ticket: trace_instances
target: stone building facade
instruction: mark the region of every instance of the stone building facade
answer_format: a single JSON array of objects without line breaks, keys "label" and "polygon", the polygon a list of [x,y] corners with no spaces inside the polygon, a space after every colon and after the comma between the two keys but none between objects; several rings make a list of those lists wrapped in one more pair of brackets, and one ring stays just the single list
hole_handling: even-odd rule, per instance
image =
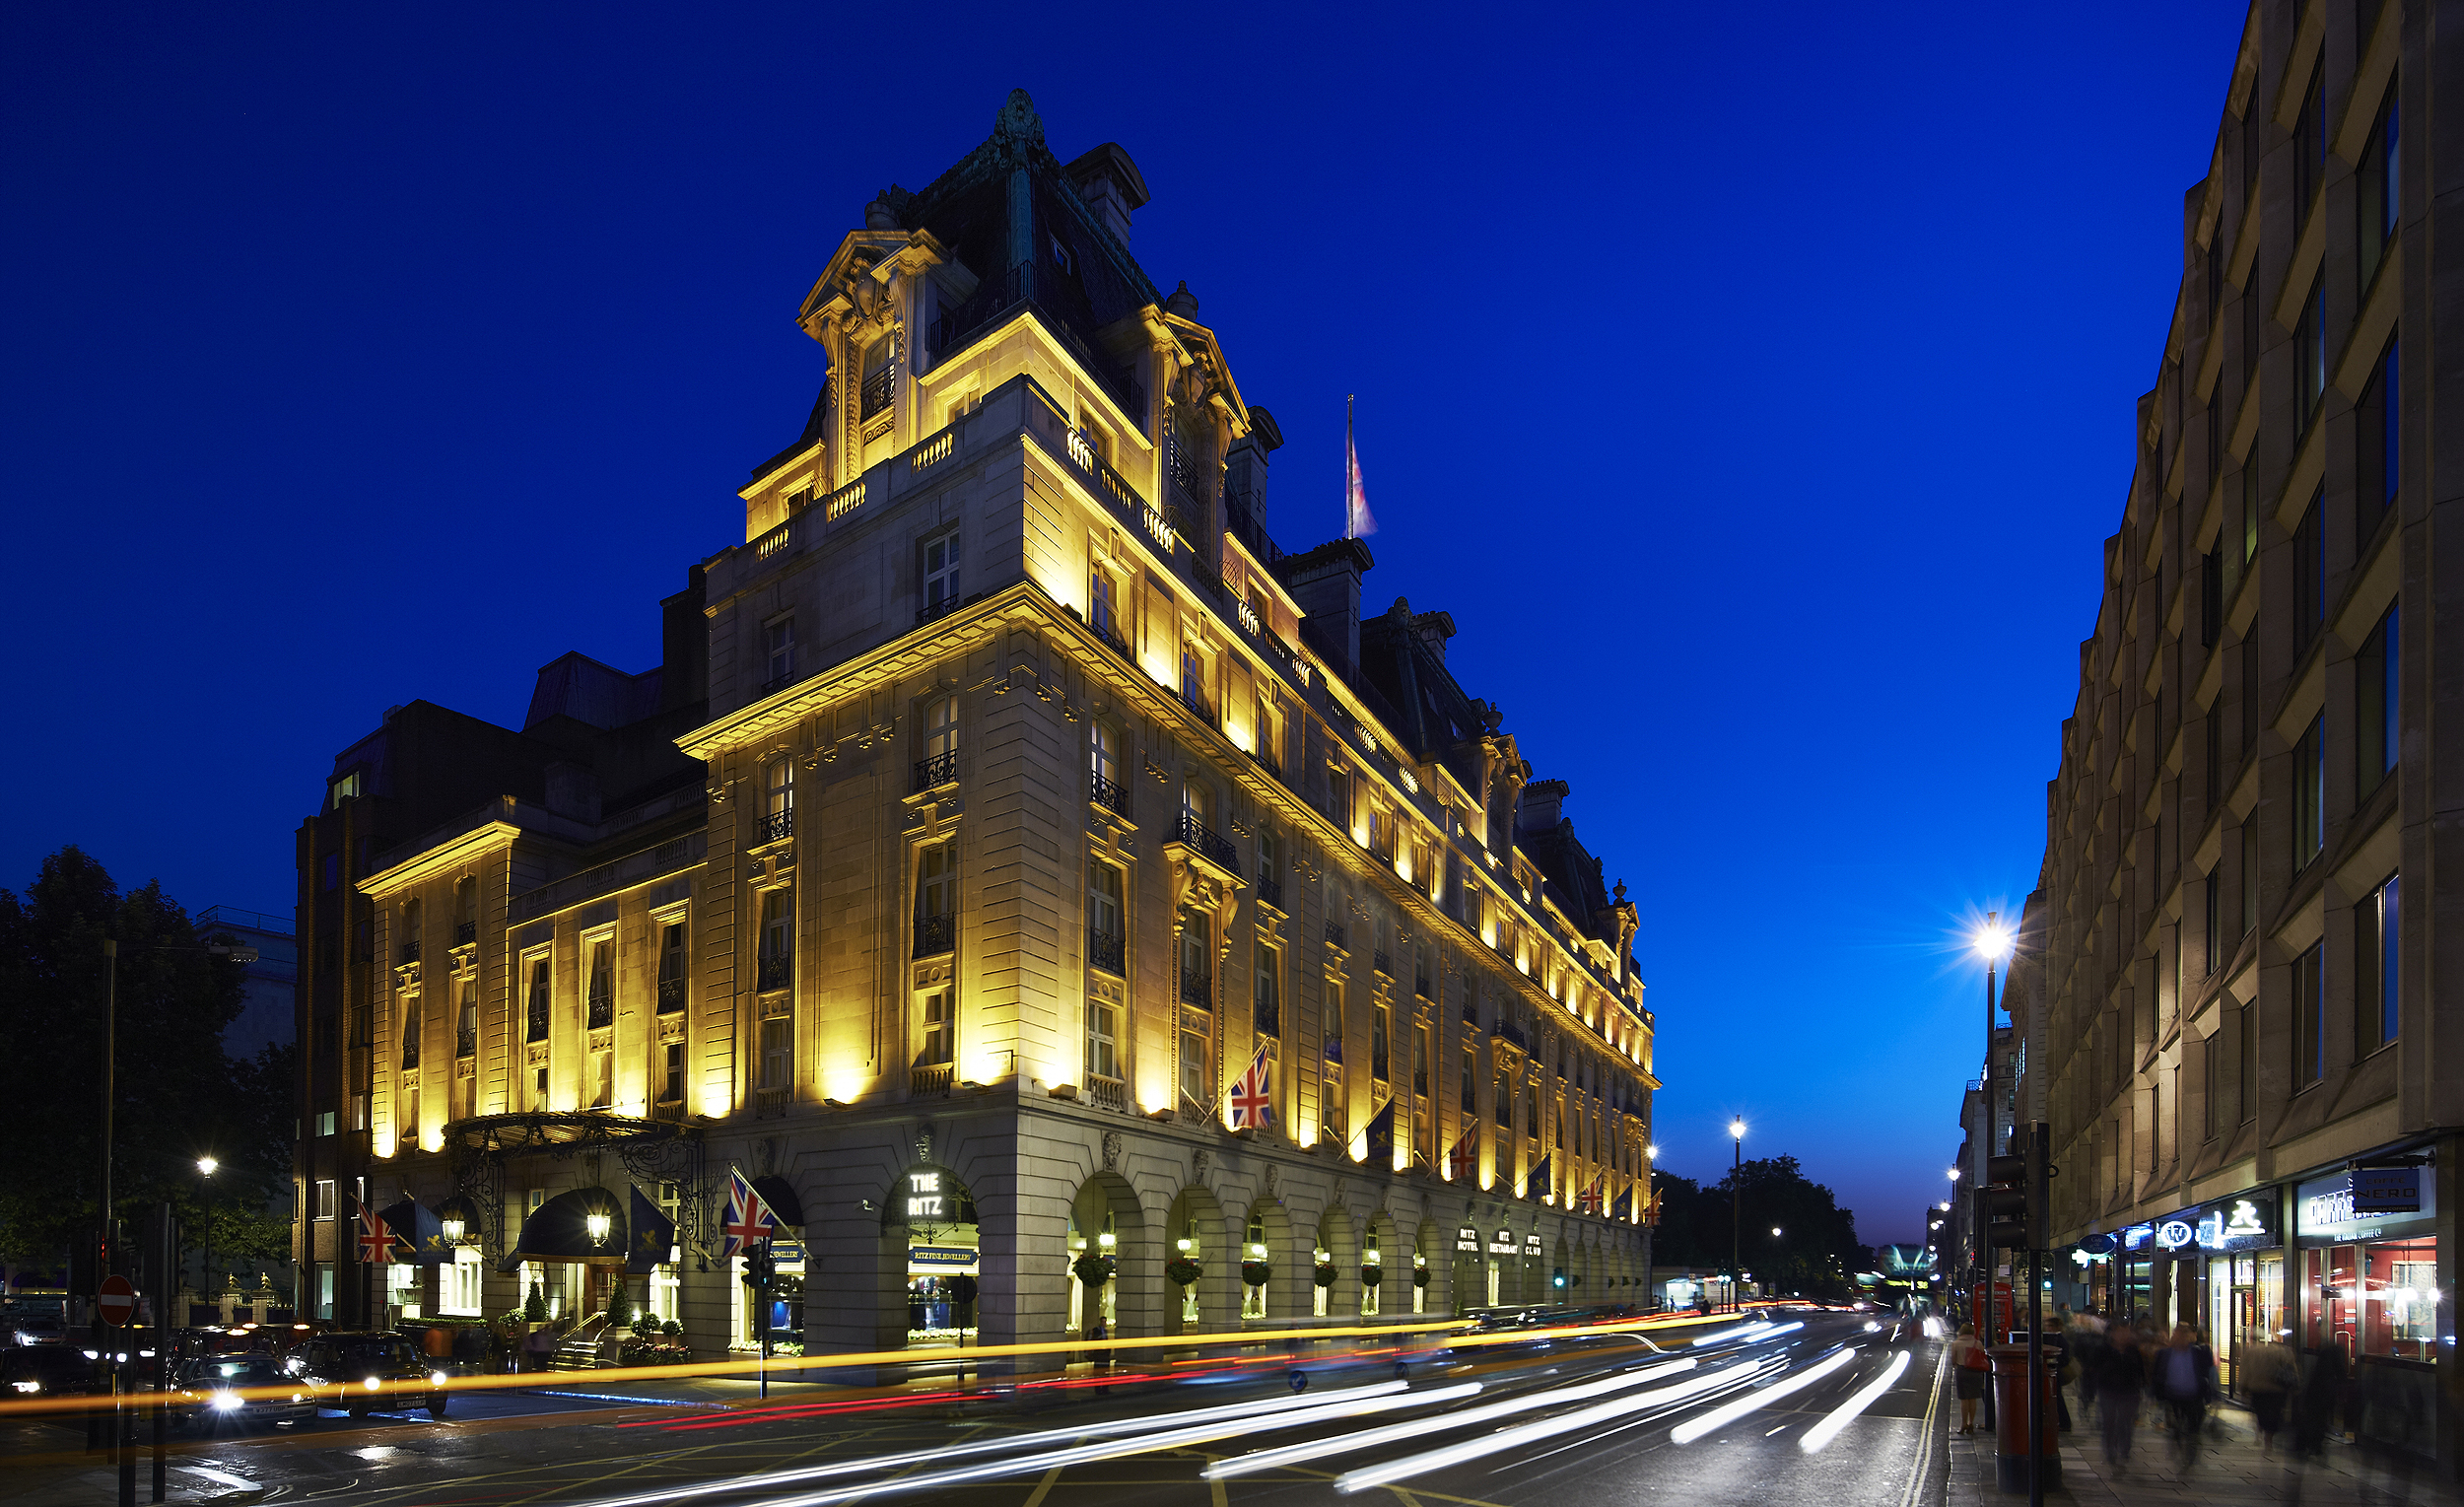
[{"label": "stone building facade", "polygon": [[2459,48],[2418,5],[2262,0],[2249,11],[2207,174],[2184,197],[2182,278],[2154,386],[2138,403],[2139,466],[2103,559],[2104,589],[2048,797],[2044,867],[2026,908],[2009,1000],[2025,1030],[2022,1118],[2047,1120],[2053,1139],[2053,1235],[2063,1296],[2202,1326],[2235,1386],[2237,1348],[2262,1332],[2353,1359],[2371,1401],[2354,1427],[2447,1457],[2456,1451],[2454,1169],[2464,1109],[2464,1056],[2436,992],[2448,896],[2439,880],[2464,768],[2441,734],[2457,706],[2444,662],[2438,527],[2454,488],[2435,467],[2445,253],[2436,236],[2445,147],[2460,125],[2430,91]]},{"label": "stone building facade", "polygon": [[[1187,287],[1161,297],[1126,248],[1144,181],[1116,145],[1061,164],[1020,93],[984,145],[923,191],[885,190],[830,258],[799,313],[831,372],[804,434],[743,486],[744,539],[696,569],[700,634],[675,633],[650,685],[574,655],[545,671],[529,723],[538,796],[497,791],[374,853],[353,885],[373,924],[367,1172],[373,1202],[407,1197],[465,1216],[457,1260],[397,1279],[396,1302],[496,1314],[534,1280],[588,1313],[620,1276],[608,1262],[537,1260],[549,1204],[594,1187],[628,1210],[627,1183],[680,1221],[674,1258],[631,1288],[707,1352],[750,1342],[748,1292],[718,1261],[717,1201],[729,1165],[758,1180],[790,1226],[782,1266],[803,1294],[774,1314],[816,1352],[1067,1339],[1102,1316],[1115,1336],[1647,1297],[1652,1025],[1631,956],[1636,915],[1573,833],[1564,782],[1535,781],[1497,708],[1469,696],[1446,669],[1447,614],[1360,608],[1369,549],[1350,539],[1286,556],[1266,528],[1273,419],[1245,399]],[[1071,1279],[1083,1255],[1112,1257],[1109,1283]],[[1268,1092],[1233,1096],[1259,1064]]]}]

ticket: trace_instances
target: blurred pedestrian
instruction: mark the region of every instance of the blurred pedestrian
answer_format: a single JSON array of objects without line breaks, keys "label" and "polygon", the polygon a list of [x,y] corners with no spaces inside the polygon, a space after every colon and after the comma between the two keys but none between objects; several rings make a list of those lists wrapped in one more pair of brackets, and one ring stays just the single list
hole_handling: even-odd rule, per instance
[{"label": "blurred pedestrian", "polygon": [[2273,1454],[2277,1435],[2283,1427],[2289,1395],[2299,1377],[2291,1353],[2275,1336],[2264,1330],[2250,1330],[2238,1361],[2242,1396],[2252,1412],[2264,1455]]},{"label": "blurred pedestrian", "polygon": [[2149,1377],[2136,1331],[2125,1321],[2110,1325],[2092,1381],[2096,1395],[2106,1462],[2126,1474],[2141,1402]]},{"label": "blurred pedestrian", "polygon": [[2308,1352],[2307,1371],[2303,1381],[2294,1432],[2296,1454],[2305,1459],[2324,1456],[2324,1445],[2333,1428],[2335,1414],[2343,1399],[2348,1370],[2342,1346],[2332,1341]]},{"label": "blurred pedestrian", "polygon": [[2168,1344],[2154,1357],[2152,1379],[2158,1397],[2164,1404],[2184,1471],[2195,1462],[2199,1438],[2215,1384],[2216,1369],[2212,1350],[2200,1340],[2197,1331],[2187,1323],[2176,1324]]},{"label": "blurred pedestrian", "polygon": [[1974,1324],[1963,1324],[1951,1342],[1951,1362],[1954,1378],[1955,1395],[1960,1404],[1960,1434],[1971,1435],[1975,1432],[1977,1406],[1984,1395],[1986,1381],[1990,1368],[1990,1358],[1985,1347],[1977,1338]]}]

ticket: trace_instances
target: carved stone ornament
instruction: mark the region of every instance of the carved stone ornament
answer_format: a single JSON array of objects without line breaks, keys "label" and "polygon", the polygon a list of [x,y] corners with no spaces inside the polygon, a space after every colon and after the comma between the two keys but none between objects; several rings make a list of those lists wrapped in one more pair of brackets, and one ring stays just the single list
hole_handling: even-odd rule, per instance
[{"label": "carved stone ornament", "polygon": [[1269,1199],[1279,1201],[1279,1176],[1277,1166],[1270,1162],[1266,1165],[1264,1184],[1266,1196]]},{"label": "carved stone ornament", "polygon": [[755,1146],[756,1154],[757,1176],[769,1176],[776,1172],[778,1152],[778,1137],[765,1137],[758,1140]]},{"label": "carved stone ornament", "polygon": [[1203,1181],[1209,1172],[1211,1163],[1211,1152],[1201,1147],[1193,1152],[1193,1179],[1198,1181]]},{"label": "carved stone ornament", "polygon": [[933,1134],[929,1125],[919,1127],[914,1141],[916,1156],[919,1163],[929,1163],[932,1158]]},{"label": "carved stone ornament", "polygon": [[1120,1163],[1124,1145],[1123,1137],[1119,1131],[1109,1130],[1103,1132],[1101,1143],[1102,1163],[1105,1171],[1117,1173],[1120,1169]]}]

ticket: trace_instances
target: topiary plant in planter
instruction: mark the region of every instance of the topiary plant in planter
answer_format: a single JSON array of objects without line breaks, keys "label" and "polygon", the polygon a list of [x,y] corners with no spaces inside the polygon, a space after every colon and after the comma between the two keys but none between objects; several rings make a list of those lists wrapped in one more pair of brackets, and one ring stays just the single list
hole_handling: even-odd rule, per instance
[{"label": "topiary plant in planter", "polygon": [[1090,1253],[1079,1257],[1072,1263],[1071,1271],[1081,1283],[1090,1287],[1101,1286],[1115,1275],[1114,1258]]},{"label": "topiary plant in planter", "polygon": [[1243,1261],[1241,1267],[1242,1280],[1246,1286],[1260,1287],[1267,1284],[1272,1274],[1272,1267],[1267,1261],[1251,1259]]},{"label": "topiary plant in planter", "polygon": [[547,1303],[542,1284],[534,1279],[524,1302],[522,1316],[525,1322],[533,1324],[544,1323],[549,1316]]},{"label": "topiary plant in planter", "polygon": [[1165,1273],[1170,1281],[1185,1288],[1198,1280],[1202,1273],[1202,1266],[1198,1262],[1186,1258],[1177,1258],[1166,1263]]}]

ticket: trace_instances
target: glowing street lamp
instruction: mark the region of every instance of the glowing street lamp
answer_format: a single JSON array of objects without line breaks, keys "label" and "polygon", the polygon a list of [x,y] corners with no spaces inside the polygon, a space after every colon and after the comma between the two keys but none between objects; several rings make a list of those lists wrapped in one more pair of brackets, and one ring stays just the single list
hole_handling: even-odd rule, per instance
[{"label": "glowing street lamp", "polygon": [[1733,1233],[1732,1267],[1733,1276],[1731,1286],[1732,1310],[1738,1306],[1738,1281],[1742,1279],[1742,1142],[1746,1128],[1741,1117],[1734,1117],[1729,1128],[1734,1140],[1732,1190]]},{"label": "glowing street lamp", "polygon": [[604,1211],[592,1211],[585,1216],[585,1228],[592,1245],[605,1245],[612,1228],[612,1217]]}]

